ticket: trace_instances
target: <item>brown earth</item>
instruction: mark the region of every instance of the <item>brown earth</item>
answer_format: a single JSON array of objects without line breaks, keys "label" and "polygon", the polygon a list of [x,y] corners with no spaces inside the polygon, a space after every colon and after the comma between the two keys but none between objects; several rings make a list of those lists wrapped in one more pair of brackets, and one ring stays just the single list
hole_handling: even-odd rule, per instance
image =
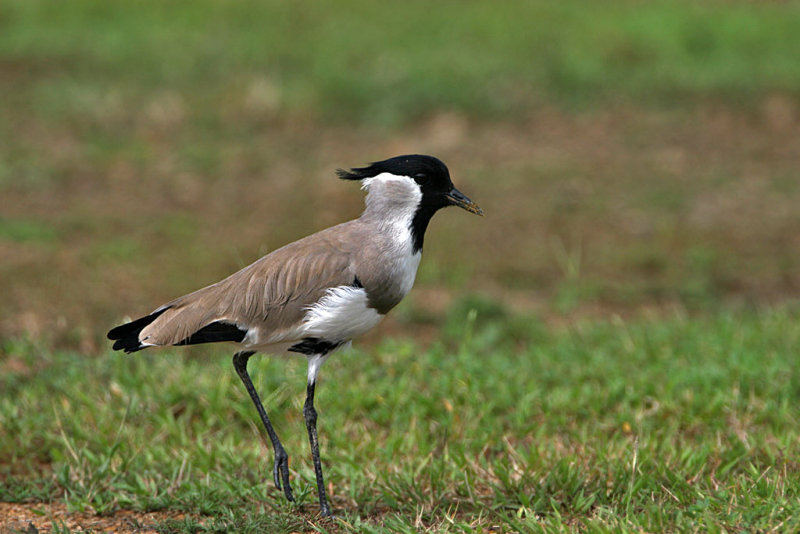
[{"label": "brown earth", "polygon": [[623,108],[576,115],[545,108],[513,123],[477,122],[456,114],[442,113],[400,132],[317,125],[307,121],[260,121],[234,106],[221,110],[223,128],[212,137],[193,129],[178,95],[166,95],[138,114],[101,114],[86,119],[92,127],[112,130],[125,122],[129,138],[100,155],[79,126],[28,121],[9,150],[36,151],[35,163],[45,178],[4,182],[2,220],[23,226],[16,234],[0,233],[0,338],[29,334],[90,352],[106,349],[102,334],[126,315],[141,314],[178,295],[221,278],[282,244],[359,214],[363,197],[354,185],[336,180],[332,170],[402,153],[433,153],[448,163],[455,183],[486,209],[483,220],[453,209],[437,216],[431,227],[416,289],[388,330],[410,332],[418,315],[442,314],[454,297],[472,291],[486,294],[506,305],[558,321],[578,313],[598,316],[701,307],[718,302],[775,303],[800,295],[800,125],[796,100],[775,94],[754,110],[739,110],[709,105],[700,108],[652,111]]},{"label": "brown earth", "polygon": [[156,532],[153,528],[156,522],[170,519],[181,520],[185,515],[172,512],[137,512],[122,510],[108,516],[99,516],[89,513],[81,513],[69,512],[64,504],[52,503],[21,504],[0,502],[0,534],[48,532],[55,528],[68,528],[74,532],[87,531],[109,533],[147,533]]},{"label": "brown earth", "polygon": [[[0,234],[0,339],[28,334],[90,353],[107,350],[102,334],[125,315],[143,313],[174,296],[212,282],[286,242],[358,214],[363,200],[356,188],[333,178],[332,170],[402,153],[435,153],[449,164],[455,183],[486,209],[482,220],[454,210],[437,216],[426,240],[426,258],[410,303],[380,331],[425,337],[436,335],[436,327],[420,328],[420,317],[441,317],[463,290],[488,294],[512,309],[534,313],[557,323],[578,315],[659,313],[722,302],[769,304],[796,299],[800,293],[800,126],[797,101],[775,94],[755,110],[734,110],[710,105],[698,110],[645,111],[625,108],[579,115],[544,109],[514,123],[483,123],[445,112],[398,134],[296,122],[255,124],[246,139],[225,131],[213,140],[196,138],[175,95],[153,102],[142,116],[97,118],[101,121],[129,121],[132,140],[143,152],[138,155],[122,150],[94,156],[79,128],[57,127],[32,120],[19,132],[15,144],[36,151],[44,181],[13,181],[2,184],[2,220],[24,222],[21,234]],[[155,521],[181,518],[181,514],[120,511],[110,516],[68,512],[63,504],[0,504],[0,532],[48,531],[55,522],[73,529],[100,532],[149,532]],[[205,143],[202,156],[213,160],[209,167],[198,167],[186,151],[192,143]],[[228,110],[230,122],[238,120],[237,110]]]}]

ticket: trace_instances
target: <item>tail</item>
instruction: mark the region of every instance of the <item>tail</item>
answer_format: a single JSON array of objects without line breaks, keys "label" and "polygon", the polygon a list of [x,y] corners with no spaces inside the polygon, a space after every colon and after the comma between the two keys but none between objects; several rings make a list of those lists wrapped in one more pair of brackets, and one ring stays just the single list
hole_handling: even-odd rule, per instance
[{"label": "tail", "polygon": [[149,315],[113,328],[107,334],[108,339],[114,340],[113,350],[123,350],[127,353],[138,351],[145,347],[139,339],[139,335],[142,330],[154,321],[169,308],[162,308]]},{"label": "tail", "polygon": [[[198,321],[196,317],[191,317],[191,311],[167,305],[146,316],[114,328],[108,332],[107,337],[114,341],[113,350],[123,350],[127,353],[135,352],[150,346],[159,346],[172,345],[176,346],[227,341],[241,342],[248,331],[224,320]],[[141,332],[153,323],[165,312],[172,309],[173,311],[160,322],[149,329],[144,338],[148,343],[142,343]],[[189,316],[179,314],[186,311],[190,311]],[[185,322],[180,321],[183,316]]]}]

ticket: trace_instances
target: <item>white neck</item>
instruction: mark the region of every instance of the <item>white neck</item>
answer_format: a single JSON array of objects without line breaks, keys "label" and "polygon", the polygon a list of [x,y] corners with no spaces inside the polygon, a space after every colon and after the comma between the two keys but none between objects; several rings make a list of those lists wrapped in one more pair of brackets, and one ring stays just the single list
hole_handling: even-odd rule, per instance
[{"label": "white neck", "polygon": [[390,232],[397,241],[411,246],[411,224],[422,198],[422,193],[419,187],[413,179],[388,173],[384,173],[363,180],[362,188],[368,192],[365,202],[366,208],[362,217],[370,220],[377,224],[382,230]]}]

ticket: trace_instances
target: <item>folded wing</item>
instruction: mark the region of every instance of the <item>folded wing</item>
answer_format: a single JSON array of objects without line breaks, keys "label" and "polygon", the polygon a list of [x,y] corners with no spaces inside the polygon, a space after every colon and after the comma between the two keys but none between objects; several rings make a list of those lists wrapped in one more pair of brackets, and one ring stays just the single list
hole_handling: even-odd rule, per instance
[{"label": "folded wing", "polygon": [[345,222],[337,232],[331,232],[335,227],[282,247],[216,284],[211,285],[167,303],[148,315],[115,328],[108,333],[108,337],[116,341],[113,348],[132,352],[151,346],[183,345],[224,341],[242,342],[251,345],[267,345],[296,340],[308,307],[321,299],[327,290],[333,287],[352,285],[356,279],[352,253],[343,246],[350,242]]}]

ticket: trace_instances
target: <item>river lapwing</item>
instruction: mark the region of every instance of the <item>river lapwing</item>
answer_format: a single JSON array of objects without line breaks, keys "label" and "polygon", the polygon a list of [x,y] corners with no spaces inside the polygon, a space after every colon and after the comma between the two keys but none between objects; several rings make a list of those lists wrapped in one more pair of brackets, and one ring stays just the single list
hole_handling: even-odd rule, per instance
[{"label": "river lapwing", "polygon": [[272,426],[247,371],[247,360],[257,352],[277,353],[286,351],[304,356],[308,359],[307,393],[303,411],[311,449],[322,516],[331,515],[323,480],[316,426],[317,415],[313,403],[317,372],[332,352],[349,344],[352,339],[369,331],[411,290],[419,264],[425,231],[433,214],[446,206],[457,206],[481,216],[482,210],[454,186],[445,163],[432,156],[404,155],[373,163],[366,167],[336,171],[340,179],[358,181],[367,192],[364,212],[359,218],[326,229],[280,248],[221,281],[162,305],[148,315],[114,328],[108,332],[108,338],[115,341],[113,349],[130,353],[149,347],[176,346],[215,342],[234,342],[241,348],[233,357],[233,364],[256,408],[271,440],[274,452],[273,480],[289,501],[294,500],[289,480],[288,456]]}]

